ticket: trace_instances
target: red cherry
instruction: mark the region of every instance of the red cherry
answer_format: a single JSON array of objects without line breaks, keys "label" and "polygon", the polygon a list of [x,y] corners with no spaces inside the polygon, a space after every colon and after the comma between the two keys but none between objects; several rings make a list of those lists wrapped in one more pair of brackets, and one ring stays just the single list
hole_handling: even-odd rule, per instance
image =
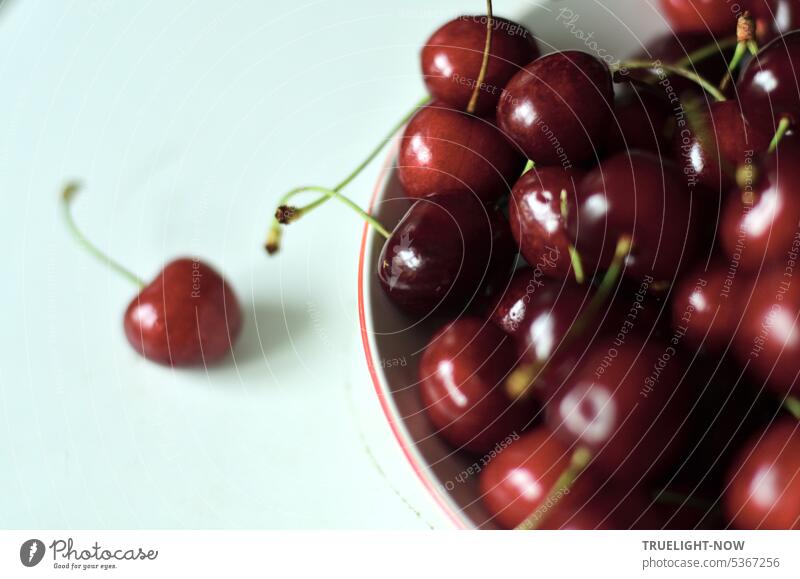
[{"label": "red cherry", "polygon": [[729,100],[704,106],[689,117],[689,122],[679,130],[674,133],[673,142],[675,157],[686,175],[694,176],[702,183],[715,191],[725,191],[734,185],[735,172],[738,167],[752,160],[755,155],[765,152],[770,144],[773,132],[763,125],[750,123],[744,116],[737,101]]},{"label": "red cherry", "polygon": [[585,176],[578,186],[578,208],[569,212],[568,221],[570,232],[587,274],[607,268],[613,257],[617,242],[622,236],[630,236],[632,243],[625,274],[639,280],[653,278],[657,282],[672,281],[687,264],[692,253],[697,223],[692,217],[691,198],[687,191],[686,183],[674,165],[651,154],[632,150],[609,157]]},{"label": "red cherry", "polygon": [[727,0],[661,0],[662,10],[673,27],[680,32],[690,31],[695,32],[703,32],[708,31],[715,34],[726,35],[735,33],[738,14],[734,13],[731,7],[741,5],[731,3]]},{"label": "red cherry", "polygon": [[[469,102],[481,68],[486,39],[487,17],[483,16],[461,16],[445,24],[433,33],[424,46],[421,55],[422,70],[427,88],[432,97],[459,110],[465,110]],[[476,105],[475,113],[485,116],[494,112],[503,90],[509,79],[523,66],[539,56],[539,50],[531,32],[523,26],[510,20],[493,17],[491,46],[486,74]]]},{"label": "red cherry", "polygon": [[724,496],[725,513],[738,529],[800,529],[800,423],[792,420],[781,420],[754,436],[741,451],[729,470],[727,489]]},{"label": "red cherry", "polygon": [[513,402],[506,396],[503,384],[515,361],[515,354],[511,339],[485,320],[473,317],[463,317],[445,326],[430,341],[423,354],[419,370],[420,392],[426,413],[440,434],[454,446],[481,453],[486,452],[506,437],[521,432],[535,414],[529,404]]},{"label": "red cherry", "polygon": [[378,277],[386,296],[401,309],[417,315],[427,315],[440,308],[461,310],[477,296],[481,287],[491,273],[491,263],[506,259],[501,253],[507,244],[492,245],[498,227],[508,227],[507,221],[497,209],[485,207],[473,194],[459,195],[433,195],[416,201],[394,229],[384,244],[378,265]]},{"label": "red cherry", "polygon": [[800,28],[800,3],[796,0],[750,0],[750,8],[756,20],[759,40],[763,42],[796,29]]},{"label": "red cherry", "polygon": [[593,457],[591,467],[619,480],[635,481],[660,475],[672,462],[685,434],[680,426],[685,414],[685,396],[679,386],[683,373],[683,363],[675,346],[644,342],[635,336],[628,336],[626,342],[618,346],[612,343],[599,343],[593,346],[570,379],[547,404],[546,424],[568,445],[579,445],[588,449]]},{"label": "red cherry", "polygon": [[800,142],[786,137],[781,142],[775,154],[770,155],[762,162],[754,162],[756,178],[752,184],[745,182],[745,189],[729,196],[724,205],[720,235],[721,244],[728,256],[745,271],[758,271],[765,265],[782,265],[795,249],[795,238],[800,220],[800,197],[797,193],[800,188],[800,164],[796,163],[800,155]]},{"label": "red cherry", "polygon": [[764,384],[781,398],[789,394],[796,396],[800,394],[800,380],[796,379],[800,371],[800,323],[797,316],[800,311],[800,284],[782,269],[761,273],[755,283],[754,289],[734,342],[739,359],[760,383]]},{"label": "red cherry", "polygon": [[752,281],[723,264],[713,264],[708,270],[696,270],[684,276],[677,286],[672,304],[672,326],[684,332],[686,342],[696,347],[703,345],[715,349],[722,349],[727,347],[732,339],[743,313],[744,307],[752,290]]},{"label": "red cherry", "polygon": [[476,195],[486,203],[491,203],[508,193],[525,165],[523,157],[491,121],[466,114],[443,105],[434,103],[421,108],[410,121],[403,134],[400,144],[398,167],[399,178],[408,196],[414,198],[422,198],[435,194],[447,194]]},{"label": "red cherry", "polygon": [[124,318],[125,333],[132,347],[147,359],[161,364],[179,367],[209,364],[227,355],[240,332],[242,325],[242,314],[237,298],[228,284],[212,267],[196,259],[182,258],[169,262],[151,284],[145,287],[127,308]]},{"label": "red cherry", "polygon": [[508,83],[498,106],[497,113],[498,124],[529,158],[539,165],[561,165],[565,167],[576,166],[596,156],[596,149],[603,141],[604,135],[610,125],[613,100],[612,78],[608,68],[604,62],[587,53],[578,51],[565,51],[548,54],[534,61],[518,72]]},{"label": "red cherry", "polygon": [[565,169],[558,167],[544,167],[528,170],[514,185],[509,203],[509,220],[512,233],[525,260],[539,271],[549,275],[563,278],[571,273],[571,265],[569,251],[569,237],[566,227],[566,221],[562,212],[562,191],[565,196],[565,202],[572,204],[576,197],[576,184],[583,176],[582,171]]},{"label": "red cherry", "polygon": [[756,57],[752,58],[743,71],[736,88],[746,116],[754,124],[761,124],[769,129],[774,129],[782,117],[787,117],[794,123],[800,122],[800,93],[794,71],[800,70],[800,30],[795,30],[773,40],[761,49]]},{"label": "red cherry", "polygon": [[546,428],[537,427],[507,447],[492,460],[481,473],[480,480],[481,499],[493,517],[502,527],[511,529],[517,526],[538,509],[547,498],[550,491],[560,476],[569,466],[571,451],[564,445]]}]

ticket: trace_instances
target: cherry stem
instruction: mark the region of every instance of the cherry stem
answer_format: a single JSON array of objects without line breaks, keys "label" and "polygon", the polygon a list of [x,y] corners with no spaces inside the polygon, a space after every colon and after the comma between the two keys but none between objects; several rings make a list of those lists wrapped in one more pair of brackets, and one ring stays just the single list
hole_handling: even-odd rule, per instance
[{"label": "cherry stem", "polygon": [[784,404],[785,408],[798,420],[800,420],[800,399],[790,396],[785,399]]},{"label": "cherry stem", "polygon": [[[585,470],[591,459],[591,452],[587,449],[583,447],[578,447],[572,454],[569,465],[560,475],[541,504],[542,506],[553,503],[561,495],[565,494],[570,490],[578,476]],[[541,524],[549,511],[549,508],[542,511],[540,506],[520,524],[514,530],[536,530]]]},{"label": "cherry stem", "polygon": [[688,54],[683,58],[675,63],[675,65],[682,68],[686,68],[717,54],[729,48],[736,46],[738,43],[736,36],[731,36],[716,42],[712,42]]},{"label": "cherry stem", "polygon": [[736,32],[737,43],[735,52],[729,64],[725,75],[719,83],[720,90],[725,90],[733,77],[733,73],[737,70],[745,56],[748,52],[753,55],[757,54],[758,48],[755,39],[755,22],[748,11],[744,11],[737,19],[737,34]]},{"label": "cherry stem", "polygon": [[71,210],[72,202],[81,188],[80,184],[76,182],[71,182],[66,184],[61,193],[61,198],[64,218],[71,234],[80,245],[97,259],[127,279],[135,284],[140,288],[144,288],[146,284],[141,278],[104,253],[90,241],[85,236],[78,227],[75,222]]},{"label": "cherry stem", "polygon": [[[334,198],[346,205],[358,214],[383,236],[386,238],[390,237],[390,233],[379,221],[364,210],[357,204],[347,197],[335,190],[330,189],[318,186],[309,186],[299,188],[293,191],[296,193],[303,191],[311,191],[320,193],[327,196],[323,198]],[[296,207],[288,205],[282,205],[277,208],[275,219],[282,225],[287,225],[301,218],[304,214],[320,204],[322,200],[318,200],[304,207]]]},{"label": "cherry stem", "polygon": [[[569,243],[568,246],[568,250],[575,279],[577,283],[582,285],[585,281],[585,276],[580,255],[573,244]],[[566,189],[562,189],[561,194],[561,204],[560,206],[562,218],[566,224],[569,214],[567,193]]]},{"label": "cherry stem", "polygon": [[467,106],[466,112],[470,114],[474,114],[480,91],[486,76],[491,48],[493,23],[492,8],[492,0],[487,0],[487,24],[485,46],[481,65],[476,83]]},{"label": "cherry stem", "polygon": [[[627,236],[623,236],[618,240],[614,256],[611,263],[606,271],[596,292],[587,306],[578,319],[565,333],[562,343],[567,344],[576,336],[581,334],[589,324],[593,322],[602,306],[606,301],[611,290],[619,279],[626,258],[631,248],[631,239]],[[526,395],[534,386],[539,374],[546,366],[550,359],[521,364],[515,368],[505,381],[506,393],[513,399],[517,399]]]},{"label": "cherry stem", "polygon": [[768,149],[768,153],[773,153],[777,148],[781,140],[790,127],[792,122],[786,117],[782,117],[779,122],[779,124],[775,134],[770,144]]},{"label": "cherry stem", "polygon": [[531,160],[528,160],[522,172],[523,175],[535,167],[535,162]]},{"label": "cherry stem", "polygon": [[617,70],[630,69],[661,69],[668,72],[688,79],[694,82],[700,86],[713,97],[716,101],[721,102],[727,100],[725,96],[710,82],[698,74],[685,68],[675,65],[666,64],[656,61],[633,60],[622,62],[619,66]]},{"label": "cherry stem", "polygon": [[[398,122],[392,127],[390,131],[372,150],[368,155],[350,174],[333,188],[319,188],[324,190],[325,194],[315,201],[301,208],[301,214],[306,214],[327,201],[333,196],[327,193],[331,191],[338,193],[350,184],[377,156],[384,147],[402,127],[406,125],[419,108],[427,104],[430,100],[430,96],[425,96]],[[271,224],[265,246],[270,255],[279,251],[282,234],[282,225],[278,219],[274,218]],[[287,206],[292,197],[299,193],[307,191],[319,191],[313,186],[294,188],[285,194],[278,202],[279,207]]]}]

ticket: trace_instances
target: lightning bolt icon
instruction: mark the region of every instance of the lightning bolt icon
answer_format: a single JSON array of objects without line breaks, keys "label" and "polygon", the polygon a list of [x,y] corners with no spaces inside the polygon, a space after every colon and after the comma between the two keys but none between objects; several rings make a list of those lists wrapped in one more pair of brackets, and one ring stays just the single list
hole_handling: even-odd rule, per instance
[{"label": "lightning bolt icon", "polygon": [[31,545],[29,553],[29,563],[31,562],[34,556],[38,549],[38,542],[34,541]]}]

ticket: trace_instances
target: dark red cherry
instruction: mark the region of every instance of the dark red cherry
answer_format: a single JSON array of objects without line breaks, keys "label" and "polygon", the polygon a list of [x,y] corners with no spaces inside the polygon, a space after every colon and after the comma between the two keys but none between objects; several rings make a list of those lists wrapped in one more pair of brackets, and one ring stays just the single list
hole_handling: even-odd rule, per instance
[{"label": "dark red cherry", "polygon": [[591,55],[580,51],[554,52],[537,59],[518,72],[508,83],[498,106],[497,118],[499,126],[537,165],[561,165],[565,167],[575,166],[596,157],[596,148],[601,145],[611,121],[613,102],[613,92],[611,75],[605,63]]},{"label": "dark red cherry", "polygon": [[771,529],[775,530],[800,529],[800,423],[794,420],[781,420],[761,432],[757,433],[741,451],[731,466],[728,475],[728,485],[724,497],[724,506],[727,517],[737,529]]},{"label": "dark red cherry", "polygon": [[489,120],[472,116],[443,105],[434,103],[421,108],[410,121],[401,138],[398,162],[398,172],[401,183],[409,197],[422,198],[435,194],[449,194],[476,195],[486,203],[491,203],[506,195],[521,172],[525,162],[523,157],[497,127]]},{"label": "dark red cherry", "polygon": [[632,481],[658,476],[672,463],[685,435],[680,426],[685,414],[685,395],[679,387],[684,370],[684,364],[678,351],[672,344],[646,343],[631,334],[619,347],[613,343],[598,343],[591,348],[576,371],[547,405],[546,422],[566,444],[583,446],[593,454],[591,467],[619,480]]},{"label": "dark red cherry", "polygon": [[762,162],[754,162],[755,180],[744,184],[744,189],[735,192],[727,198],[723,210],[720,234],[722,246],[729,257],[737,262],[742,270],[757,272],[765,265],[782,265],[795,247],[795,239],[800,221],[800,162],[800,144],[795,139],[784,137],[775,154],[770,155]]},{"label": "dark red cherry", "polygon": [[709,32],[723,36],[736,33],[737,15],[732,8],[733,4],[727,0],[661,0],[662,11],[674,29],[679,32]]},{"label": "dark red cherry", "polygon": [[529,169],[514,185],[509,203],[509,220],[512,233],[525,260],[533,267],[544,274],[563,278],[570,274],[569,236],[566,230],[566,221],[562,213],[562,191],[565,195],[568,204],[573,204],[576,197],[576,184],[584,174],[576,169],[564,169],[560,167],[542,167]]},{"label": "dark red cherry", "polygon": [[730,345],[752,290],[752,283],[749,278],[726,263],[714,263],[707,269],[697,269],[683,277],[676,287],[672,303],[672,327],[680,331],[687,343],[695,347],[705,346],[714,349],[724,349]]},{"label": "dark red cherry", "polygon": [[[482,63],[486,39],[487,17],[483,15],[473,16],[461,16],[445,24],[433,33],[422,49],[421,58],[422,71],[427,88],[432,97],[459,110],[466,110],[478,78]],[[484,116],[493,113],[501,96],[503,88],[509,80],[520,68],[539,56],[539,50],[532,34],[527,28],[510,20],[493,17],[492,37],[487,70],[476,105],[475,113]]]},{"label": "dark red cherry", "polygon": [[481,499],[495,521],[504,528],[513,529],[542,506],[559,477],[570,465],[571,450],[544,427],[537,427],[507,447],[492,460],[481,473],[480,478]]},{"label": "dark red cherry", "polygon": [[445,326],[431,340],[423,354],[419,370],[420,391],[426,414],[442,436],[456,447],[480,453],[486,452],[507,436],[521,433],[535,413],[530,404],[510,400],[504,390],[504,379],[511,370],[516,358],[511,338],[485,320],[474,317],[464,317]]},{"label": "dark red cherry", "polygon": [[489,309],[491,321],[509,335],[516,337],[521,328],[528,306],[537,292],[541,293],[544,287],[562,283],[545,276],[541,269],[529,267],[525,267],[516,271],[506,286],[499,288],[493,298],[492,304]]},{"label": "dark red cherry", "polygon": [[648,512],[648,501],[642,497],[639,491],[620,484],[604,484],[589,471],[582,472],[569,487],[551,494],[561,474],[569,467],[572,450],[563,444],[546,427],[537,427],[512,443],[488,463],[480,475],[481,498],[493,521],[502,528],[512,529],[527,521],[531,522],[539,529],[587,530],[602,529],[657,528]]},{"label": "dark red cherry", "polygon": [[800,322],[797,317],[800,310],[800,284],[781,268],[775,271],[760,273],[757,279],[734,343],[739,358],[760,384],[764,384],[782,399],[786,394],[800,395],[800,381],[797,376],[800,371]]},{"label": "dark red cherry", "polygon": [[766,152],[774,132],[762,124],[752,124],[745,118],[737,101],[730,100],[721,102],[714,102],[707,106],[703,105],[687,117],[687,121],[674,133],[673,148],[675,156],[685,175],[696,178],[701,183],[717,191],[725,191],[734,185],[736,169],[747,162],[751,162],[754,156]]},{"label": "dark red cherry", "polygon": [[767,130],[774,130],[780,118],[787,117],[794,123],[800,122],[800,91],[794,71],[800,70],[800,29],[774,39],[760,50],[757,56],[752,59],[745,68],[737,85],[737,92],[747,118],[754,124],[763,124]]},{"label": "dark red cherry", "polygon": [[615,98],[614,119],[607,135],[605,147],[607,154],[635,149],[647,151],[657,154],[666,154],[674,132],[675,118],[668,100],[654,88],[648,85],[632,82],[622,87]]},{"label": "dark red cherry", "polygon": [[239,303],[232,289],[212,267],[196,259],[185,258],[170,261],[150,285],[146,286],[130,304],[125,312],[124,325],[126,336],[133,348],[148,360],[175,367],[205,365],[218,360],[229,353],[242,328],[242,316]]},{"label": "dark red cherry", "polygon": [[796,0],[750,0],[750,9],[756,21],[759,41],[763,43],[775,37],[800,28],[800,2]]},{"label": "dark red cherry", "polygon": [[486,207],[472,194],[458,195],[433,195],[416,201],[397,225],[383,247],[378,265],[378,275],[381,285],[389,299],[402,309],[415,314],[430,314],[440,306],[446,309],[460,309],[467,305],[477,294],[488,275],[492,261],[498,258],[493,242],[495,238],[494,227],[509,227],[497,209]]},{"label": "dark red cherry", "polygon": [[619,239],[624,236],[631,237],[632,245],[624,274],[639,280],[646,279],[657,282],[672,281],[697,250],[694,246],[696,224],[692,218],[691,198],[685,181],[673,164],[649,153],[633,151],[629,153],[619,153],[605,160],[583,178],[577,190],[578,206],[570,210],[568,218],[569,229],[588,275],[597,270],[607,268],[613,257]]}]

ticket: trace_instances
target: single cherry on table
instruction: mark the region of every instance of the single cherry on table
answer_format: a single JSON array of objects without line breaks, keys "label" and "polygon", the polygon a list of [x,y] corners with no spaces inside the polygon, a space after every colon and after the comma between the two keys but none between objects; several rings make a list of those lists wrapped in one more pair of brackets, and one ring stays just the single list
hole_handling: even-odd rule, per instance
[{"label": "single cherry on table", "polygon": [[241,308],[233,290],[219,273],[206,263],[196,258],[181,258],[169,262],[149,285],[96,248],[80,231],[72,218],[71,203],[80,187],[72,182],[66,186],[62,194],[65,219],[72,234],[83,247],[108,266],[137,285],[141,289],[127,308],[124,317],[124,330],[130,345],[147,360],[173,367],[201,366],[215,363],[229,355],[241,331],[243,322]]}]

